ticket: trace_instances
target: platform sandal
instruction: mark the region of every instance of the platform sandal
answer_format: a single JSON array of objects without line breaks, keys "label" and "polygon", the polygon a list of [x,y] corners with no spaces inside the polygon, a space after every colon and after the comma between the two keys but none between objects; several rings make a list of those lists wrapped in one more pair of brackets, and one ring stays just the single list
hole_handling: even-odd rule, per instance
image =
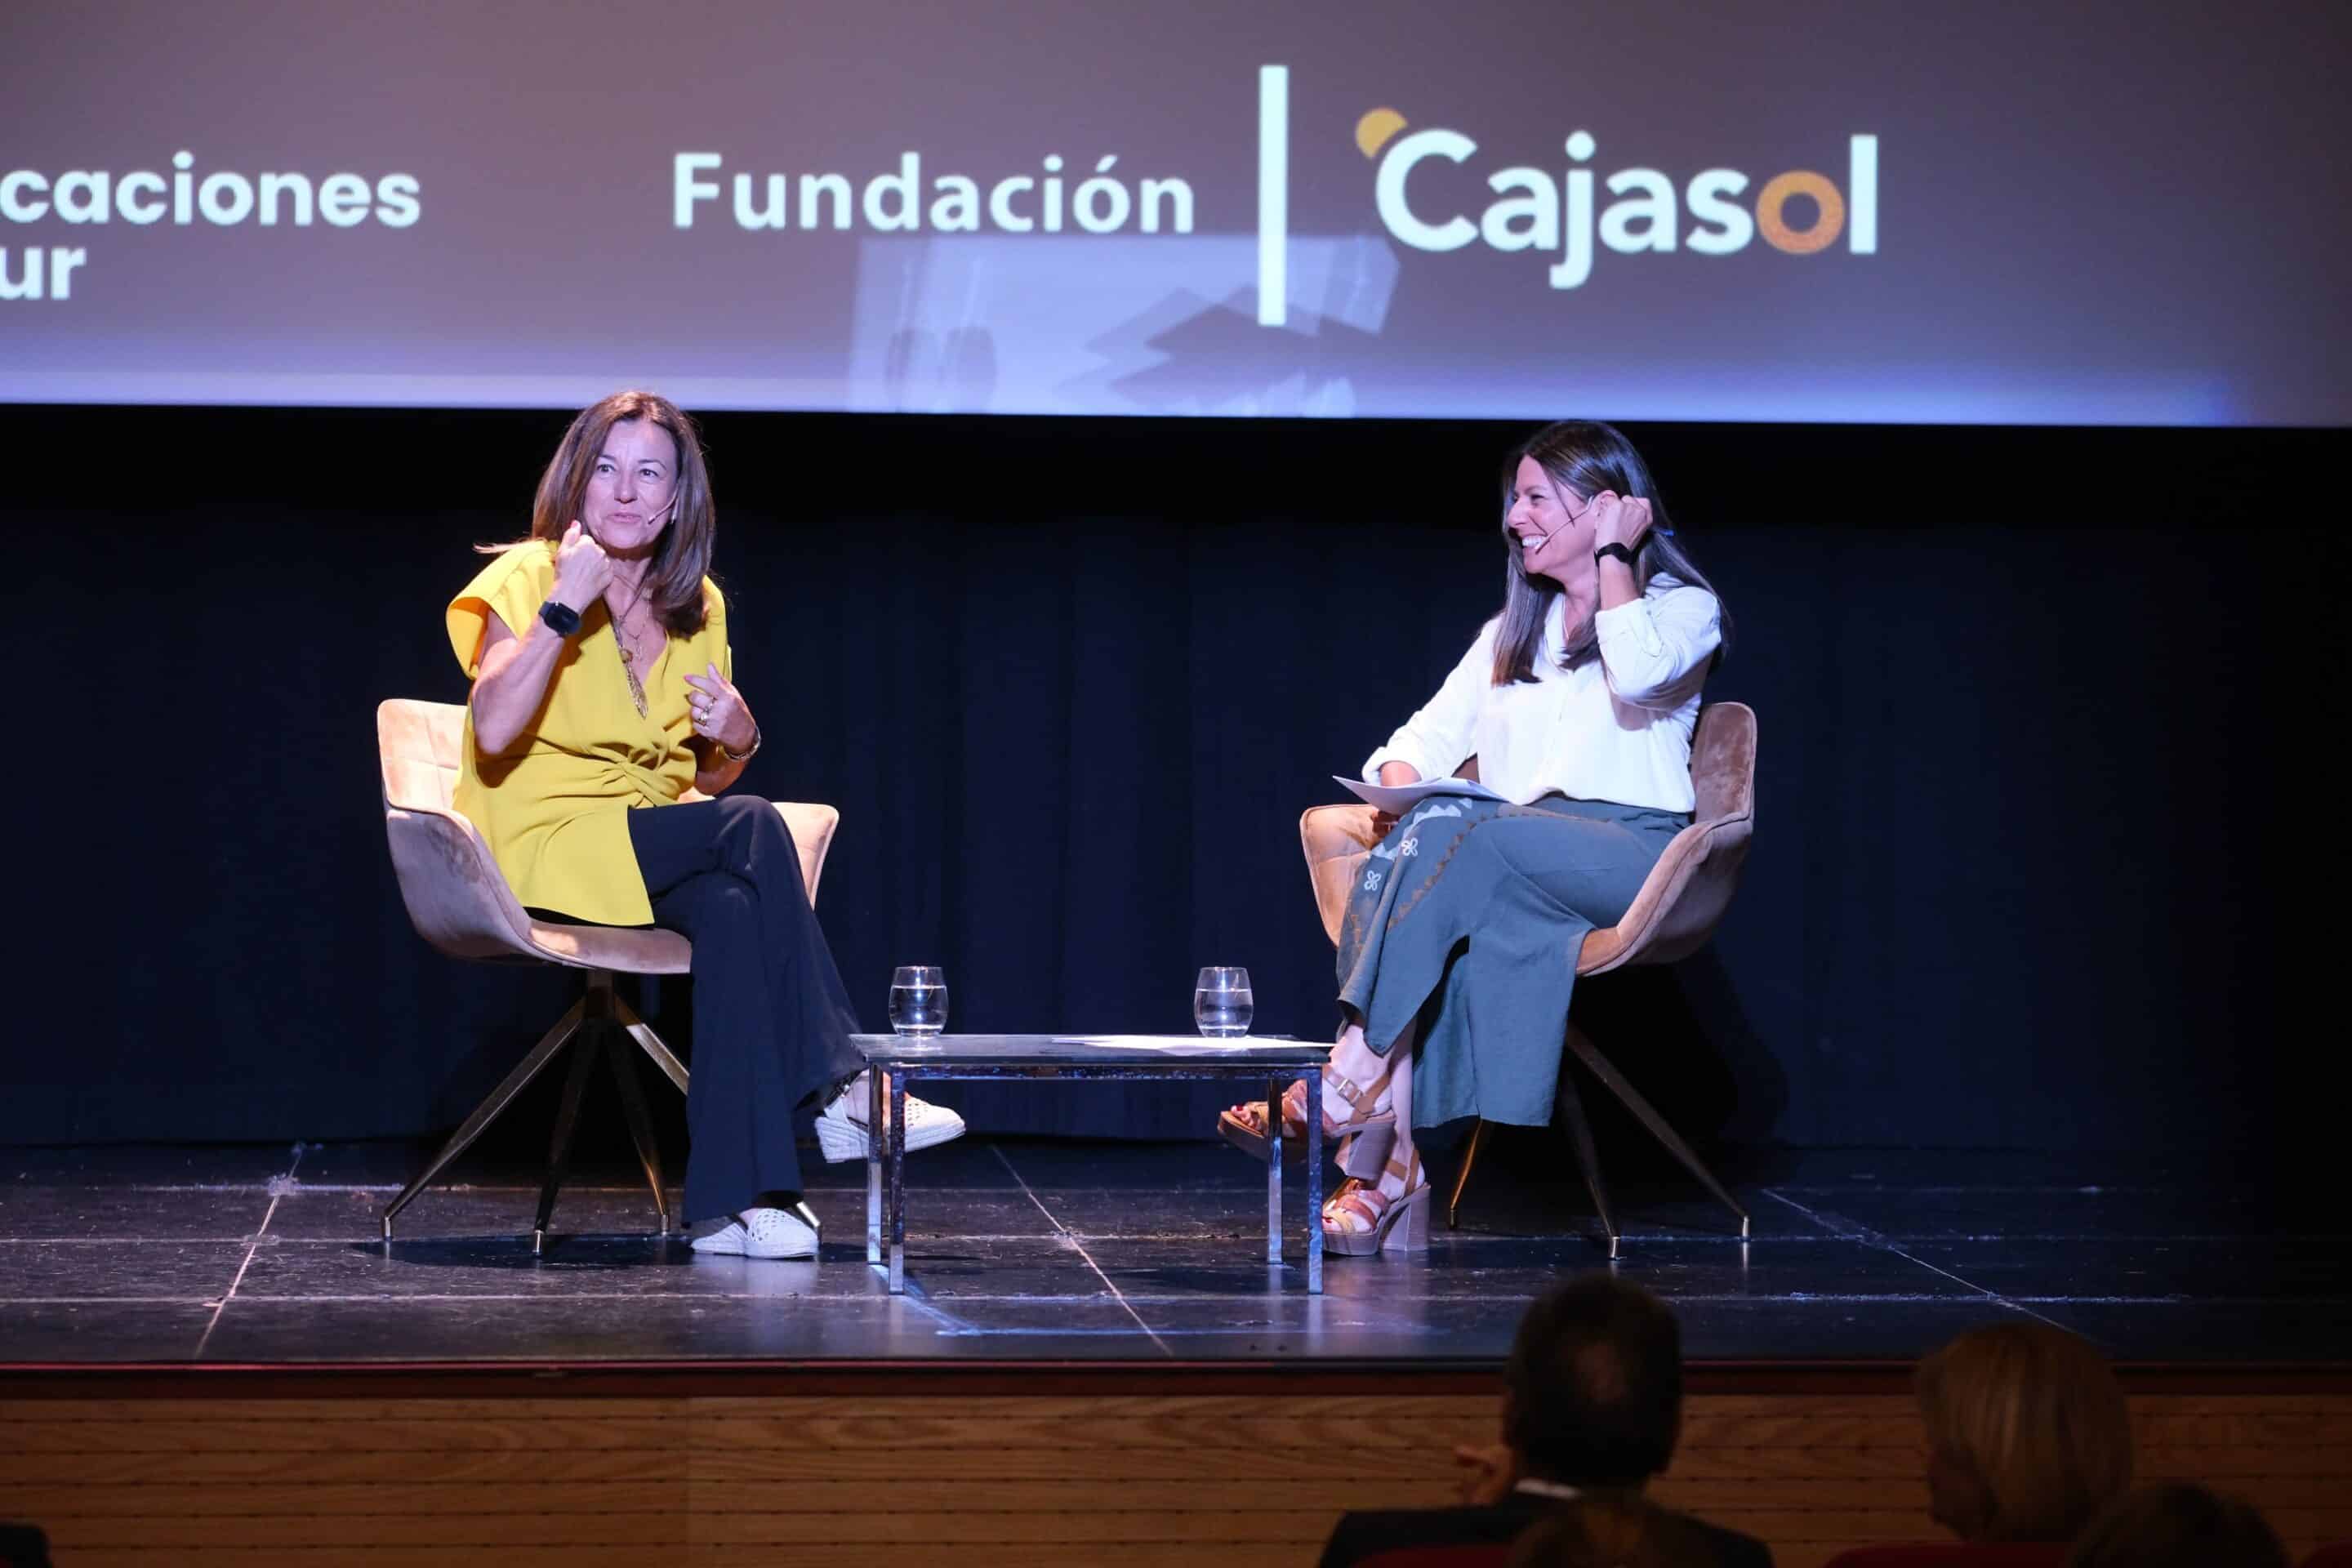
[{"label": "platform sandal", "polygon": [[[1405,1166],[1390,1160],[1384,1171],[1398,1177],[1402,1190],[1397,1196],[1390,1196],[1375,1183],[1358,1177],[1348,1180],[1326,1204],[1321,1220],[1326,1251],[1341,1256],[1370,1257],[1380,1255],[1385,1247],[1402,1253],[1427,1249],[1432,1187],[1423,1176],[1417,1148]],[[1335,1213],[1354,1223],[1333,1224]]]},{"label": "platform sandal", "polygon": [[[1322,1070],[1325,1101],[1324,1130],[1327,1140],[1346,1141],[1369,1131],[1394,1129],[1393,1110],[1377,1109],[1380,1099],[1386,1092],[1394,1069],[1392,1064],[1368,1085],[1358,1085],[1326,1066]],[[1261,1162],[1273,1157],[1274,1141],[1267,1136],[1263,1100],[1234,1105],[1219,1116],[1219,1135]],[[1302,1143],[1306,1135],[1304,1084],[1293,1083],[1281,1099],[1280,1141],[1286,1147]],[[1335,1120],[1328,1110],[1335,1094],[1352,1113],[1344,1120]]]},{"label": "platform sandal", "polygon": [[[1239,1103],[1222,1112],[1217,1121],[1220,1137],[1262,1163],[1275,1156],[1275,1144],[1265,1130],[1265,1105],[1264,1100]],[[1295,1147],[1305,1141],[1304,1083],[1293,1083],[1280,1100],[1281,1124],[1278,1135],[1283,1145]]]}]

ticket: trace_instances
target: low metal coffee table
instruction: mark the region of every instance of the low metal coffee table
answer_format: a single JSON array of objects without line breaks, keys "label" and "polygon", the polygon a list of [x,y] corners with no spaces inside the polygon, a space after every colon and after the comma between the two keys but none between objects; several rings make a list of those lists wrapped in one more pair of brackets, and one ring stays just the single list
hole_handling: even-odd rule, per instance
[{"label": "low metal coffee table", "polygon": [[[867,1262],[880,1266],[887,1260],[889,1293],[904,1292],[904,1113],[906,1094],[917,1080],[1172,1081],[1235,1079],[1265,1084],[1268,1129],[1279,1134],[1281,1096],[1292,1080],[1305,1083],[1307,1159],[1307,1290],[1322,1292],[1320,1069],[1331,1052],[1330,1045],[1252,1037],[1219,1038],[1178,1036],[940,1035],[926,1038],[896,1035],[852,1036],[870,1070],[869,1125],[888,1127],[887,1160],[879,1140],[868,1138]],[[1268,1164],[1266,1261],[1282,1263],[1282,1164],[1278,1148]]]}]

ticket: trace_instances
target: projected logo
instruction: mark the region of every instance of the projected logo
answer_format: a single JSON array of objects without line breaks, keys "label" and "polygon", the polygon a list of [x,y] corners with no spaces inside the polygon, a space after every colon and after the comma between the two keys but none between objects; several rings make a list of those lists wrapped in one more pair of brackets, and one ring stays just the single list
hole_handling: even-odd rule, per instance
[{"label": "projected logo", "polygon": [[1562,144],[1568,166],[1557,172],[1530,166],[1496,168],[1485,180],[1491,196],[1475,216],[1428,194],[1426,177],[1416,193],[1415,172],[1433,158],[1460,166],[1476,156],[1479,144],[1468,135],[1444,127],[1412,131],[1399,111],[1383,106],[1363,114],[1354,130],[1356,146],[1377,165],[1374,195],[1378,215],[1391,237],[1417,250],[1448,253],[1478,243],[1498,251],[1558,255],[1547,272],[1553,289],[1578,289],[1591,276],[1596,247],[1626,257],[1685,249],[1709,257],[1737,254],[1757,239],[1792,257],[1820,253],[1843,237],[1851,254],[1874,254],[1877,247],[1878,148],[1875,135],[1850,136],[1845,186],[1813,170],[1792,170],[1770,176],[1748,198],[1751,176],[1728,166],[1703,169],[1680,183],[1655,167],[1627,167],[1608,174],[1599,184],[1614,200],[1596,210],[1596,137],[1578,129]]}]

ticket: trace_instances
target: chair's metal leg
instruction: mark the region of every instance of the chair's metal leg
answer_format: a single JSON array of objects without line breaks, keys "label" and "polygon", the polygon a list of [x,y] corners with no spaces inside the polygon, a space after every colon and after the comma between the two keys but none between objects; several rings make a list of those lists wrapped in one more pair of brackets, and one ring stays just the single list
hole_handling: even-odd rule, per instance
[{"label": "chair's metal leg", "polygon": [[1580,1169],[1608,1240],[1609,1257],[1613,1260],[1619,1256],[1620,1232],[1609,1205],[1601,1178],[1593,1135],[1579,1093],[1565,1062],[1561,1065],[1556,1099],[1556,1111],[1567,1121]]},{"label": "chair's metal leg", "polygon": [[1450,1194],[1448,1206],[1448,1225],[1450,1229],[1458,1229],[1458,1212],[1463,1194],[1468,1184],[1475,1163],[1487,1131],[1487,1123],[1482,1120],[1475,1122]]},{"label": "chair's metal leg", "polygon": [[614,1017],[682,1094],[688,1090],[689,1072],[656,1032],[625,1002],[616,996],[610,999]]},{"label": "chair's metal leg", "polygon": [[593,1032],[578,1043],[563,1091],[551,1142],[549,1161],[534,1223],[532,1242],[534,1256],[541,1253],[561,1185],[567,1173],[569,1153],[585,1087],[594,1066],[600,1042]]},{"label": "chair's metal leg", "polygon": [[1267,1163],[1267,1263],[1279,1265],[1283,1260],[1282,1212],[1282,1152],[1280,1137],[1280,1100],[1285,1088],[1279,1079],[1268,1080],[1265,1111],[1272,1146]]},{"label": "chair's metal leg", "polygon": [[394,1221],[400,1213],[475,1141],[571,1039],[586,1016],[586,999],[574,1003],[524,1058],[470,1115],[422,1171],[382,1212],[383,1239],[393,1240]]},{"label": "chair's metal leg", "polygon": [[1566,1035],[1567,1045],[1680,1162],[1722,1204],[1738,1218],[1743,1239],[1749,1235],[1749,1216],[1747,1210],[1733,1198],[1689,1147],[1571,1022]]},{"label": "chair's metal leg", "polygon": [[616,1031],[606,1037],[606,1058],[615,1079],[628,1127],[644,1173],[651,1189],[658,1220],[657,1234],[666,1235],[671,1226],[656,1141],[627,1038]]}]

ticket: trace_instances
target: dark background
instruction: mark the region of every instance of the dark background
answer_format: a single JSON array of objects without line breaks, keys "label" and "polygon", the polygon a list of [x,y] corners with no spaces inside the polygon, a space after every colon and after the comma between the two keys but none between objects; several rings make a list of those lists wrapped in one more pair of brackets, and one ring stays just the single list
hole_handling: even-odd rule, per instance
[{"label": "dark background", "polygon": [[[1596,981],[1577,1002],[1595,1038],[1691,1128],[1740,1149],[1839,1144],[2121,1151],[2247,1171],[2302,1147],[2329,1115],[2309,1076],[2343,1032],[2327,1016],[2338,838],[2322,736],[2335,709],[2343,431],[1633,426],[1687,544],[1733,610],[1738,640],[1707,694],[1752,703],[1761,721],[1758,831],[1745,881],[1712,948],[1676,967]],[[958,1029],[1183,1030],[1198,964],[1248,964],[1262,1031],[1326,1035],[1334,984],[1294,825],[1426,696],[1500,598],[1496,477],[1517,425],[1007,419],[742,415],[707,420],[739,680],[767,734],[740,789],[843,809],[818,905],[854,1001],[877,1029],[892,963],[944,963]],[[8,413],[16,734],[26,753],[11,847],[17,965],[0,1069],[0,1142],[412,1137],[452,1125],[567,1003],[569,975],[442,959],[409,930],[385,854],[372,715],[383,697],[464,698],[439,609],[476,567],[468,546],[521,531],[535,476],[568,418],[557,413],[29,408]],[[1119,1134],[1205,1133],[1207,1096],[943,1088],[983,1128]],[[686,986],[675,980],[645,997],[675,1044],[687,1044]]]}]

